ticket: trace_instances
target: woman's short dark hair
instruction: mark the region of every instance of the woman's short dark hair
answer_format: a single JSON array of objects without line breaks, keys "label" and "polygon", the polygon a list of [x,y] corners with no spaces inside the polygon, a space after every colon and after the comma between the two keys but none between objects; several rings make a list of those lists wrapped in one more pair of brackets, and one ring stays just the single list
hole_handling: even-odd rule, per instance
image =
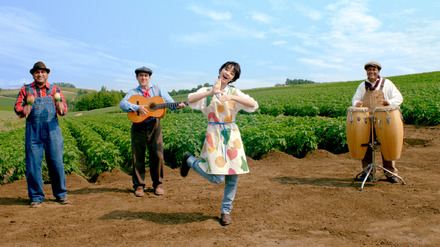
[{"label": "woman's short dark hair", "polygon": [[235,81],[240,78],[241,70],[240,65],[236,62],[232,61],[228,61],[220,67],[219,72],[220,73],[222,69],[226,68],[233,65],[235,74],[233,79],[228,83],[231,83]]}]

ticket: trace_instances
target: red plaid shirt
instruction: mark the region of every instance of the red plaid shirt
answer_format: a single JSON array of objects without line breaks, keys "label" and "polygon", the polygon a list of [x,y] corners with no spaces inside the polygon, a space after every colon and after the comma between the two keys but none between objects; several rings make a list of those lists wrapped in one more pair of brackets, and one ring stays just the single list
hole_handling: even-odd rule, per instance
[{"label": "red plaid shirt", "polygon": [[[25,86],[22,87],[19,92],[15,105],[14,109],[16,113],[20,118],[24,117],[23,111],[26,104],[26,98],[27,98],[29,94],[33,93],[34,98],[35,97],[46,97],[46,89],[50,91],[50,86],[48,82],[41,88],[38,87],[35,82],[34,82],[29,85],[29,89],[33,89],[28,91],[30,92],[26,92]],[[65,115],[66,114],[68,110],[67,105],[62,92],[60,88],[58,86],[54,85],[51,93],[52,99],[53,97],[54,93],[59,92],[61,97],[61,102],[64,106],[64,110],[63,115]],[[55,101],[54,99],[54,103],[55,105]]]}]

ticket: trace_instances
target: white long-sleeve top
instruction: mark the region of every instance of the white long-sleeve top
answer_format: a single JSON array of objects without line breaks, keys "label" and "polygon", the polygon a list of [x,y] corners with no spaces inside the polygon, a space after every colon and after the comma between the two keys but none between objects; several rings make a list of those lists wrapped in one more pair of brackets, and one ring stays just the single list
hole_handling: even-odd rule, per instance
[{"label": "white long-sleeve top", "polygon": [[[384,79],[384,85],[383,89],[384,99],[389,102],[390,105],[394,105],[399,106],[403,102],[403,98],[402,95],[395,85],[388,79]],[[355,106],[357,102],[362,101],[364,96],[366,92],[365,83],[366,82],[372,84],[367,80],[366,80],[359,85],[352,99],[352,106]],[[381,90],[379,85],[378,85],[375,90]]]}]

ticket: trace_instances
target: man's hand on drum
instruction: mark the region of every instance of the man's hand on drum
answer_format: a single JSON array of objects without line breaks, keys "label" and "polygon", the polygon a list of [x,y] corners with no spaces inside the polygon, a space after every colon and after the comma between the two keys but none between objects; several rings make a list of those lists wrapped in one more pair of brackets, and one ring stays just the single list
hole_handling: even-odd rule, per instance
[{"label": "man's hand on drum", "polygon": [[385,106],[390,105],[388,101],[384,100],[382,100],[381,103],[384,107]]},{"label": "man's hand on drum", "polygon": [[362,107],[363,106],[363,102],[362,101],[358,101],[355,105],[355,107]]}]

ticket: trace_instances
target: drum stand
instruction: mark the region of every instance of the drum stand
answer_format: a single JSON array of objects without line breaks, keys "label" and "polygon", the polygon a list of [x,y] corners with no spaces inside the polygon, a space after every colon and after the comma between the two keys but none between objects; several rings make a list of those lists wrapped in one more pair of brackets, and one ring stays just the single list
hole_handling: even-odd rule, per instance
[{"label": "drum stand", "polygon": [[402,178],[396,174],[392,172],[380,165],[376,163],[374,163],[375,159],[375,150],[380,144],[379,142],[375,140],[374,133],[374,116],[369,116],[371,121],[371,137],[370,142],[365,144],[361,144],[361,146],[367,146],[371,147],[372,151],[372,163],[368,164],[368,166],[364,168],[361,172],[356,175],[357,179],[360,175],[365,174],[365,177],[362,183],[360,191],[363,191],[363,188],[367,179],[371,176],[371,182],[375,182],[382,178],[386,173],[377,178],[375,178],[376,171],[376,167],[377,167],[394,176],[401,180],[403,185],[405,185],[406,184]]}]

